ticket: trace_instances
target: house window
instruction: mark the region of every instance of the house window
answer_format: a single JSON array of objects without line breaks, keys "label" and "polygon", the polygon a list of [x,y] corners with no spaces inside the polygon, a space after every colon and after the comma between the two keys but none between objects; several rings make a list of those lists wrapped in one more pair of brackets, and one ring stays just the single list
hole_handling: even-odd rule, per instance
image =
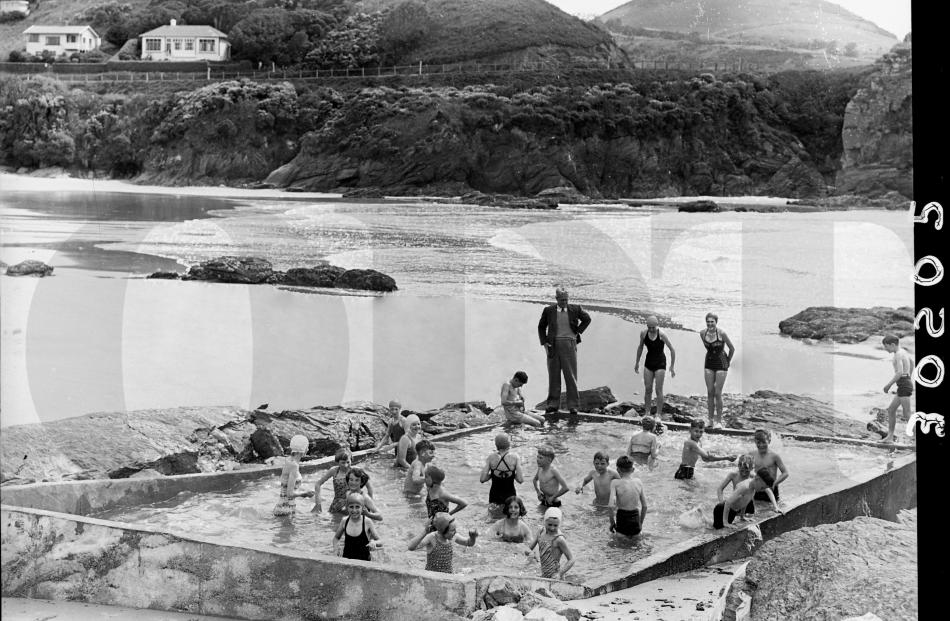
[{"label": "house window", "polygon": [[71,34],[70,35],[66,35],[66,42],[69,43],[76,43],[77,41],[77,35]]},{"label": "house window", "polygon": [[45,41],[45,46],[60,46],[61,37],[59,36],[46,36]]},{"label": "house window", "polygon": [[177,38],[172,40],[174,48],[176,51],[180,51],[182,48],[183,39]]},{"label": "house window", "polygon": [[145,41],[146,51],[161,51],[161,39],[146,39]]},{"label": "house window", "polygon": [[216,40],[214,39],[199,39],[199,51],[204,52],[214,52]]},{"label": "house window", "polygon": [[188,51],[193,51],[194,49],[194,39],[187,39],[184,41],[185,45],[185,50]]},{"label": "house window", "polygon": [[38,43],[39,41],[39,35],[37,34],[30,34],[29,37],[29,42],[32,43]]}]

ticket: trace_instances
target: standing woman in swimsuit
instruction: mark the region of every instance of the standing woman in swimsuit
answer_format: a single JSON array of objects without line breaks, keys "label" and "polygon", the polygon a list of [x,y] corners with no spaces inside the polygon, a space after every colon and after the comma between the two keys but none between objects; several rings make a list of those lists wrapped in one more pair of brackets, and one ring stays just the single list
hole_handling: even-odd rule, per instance
[{"label": "standing woman in swimsuit", "polygon": [[[704,368],[705,382],[707,389],[707,401],[709,424],[711,428],[722,428],[723,403],[722,392],[730,364],[735,352],[735,348],[728,336],[717,327],[718,317],[715,313],[706,313],[706,329],[699,334],[706,351]],[[728,347],[728,354],[724,351]]]},{"label": "standing woman in swimsuit", "polygon": [[657,402],[656,411],[656,419],[661,421],[664,402],[663,388],[667,365],[666,357],[664,351],[664,345],[669,348],[671,357],[669,368],[672,377],[675,377],[675,351],[667,336],[659,331],[657,317],[651,316],[646,319],[647,329],[641,332],[639,344],[636,354],[635,373],[639,373],[639,363],[642,350],[646,345],[647,353],[644,363],[644,416],[651,416],[653,386],[655,381]]}]

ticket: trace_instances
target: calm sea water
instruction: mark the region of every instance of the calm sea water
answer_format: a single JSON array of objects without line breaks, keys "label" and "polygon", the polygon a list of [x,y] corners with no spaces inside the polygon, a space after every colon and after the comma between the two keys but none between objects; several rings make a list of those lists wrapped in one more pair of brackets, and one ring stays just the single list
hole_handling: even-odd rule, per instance
[{"label": "calm sea water", "polygon": [[[620,399],[641,399],[642,379],[633,373],[633,354],[644,314],[655,313],[686,329],[668,329],[678,353],[677,378],[668,377],[667,392],[703,394],[702,349],[696,333],[711,310],[739,349],[725,391],[747,393],[763,388],[806,394],[829,401],[859,417],[884,398],[879,391],[890,371],[885,352],[874,343],[855,346],[809,345],[778,336],[778,321],[810,306],[912,306],[912,225],[906,213],[873,211],[803,214],[682,214],[661,208],[614,206],[566,206],[551,212],[405,202],[380,204],[335,201],[245,200],[67,192],[8,192],[0,196],[1,258],[8,263],[35,257],[56,266],[56,277],[45,280],[1,278],[3,353],[2,424],[48,420],[95,411],[210,404],[291,408],[361,399],[385,402],[396,396],[410,409],[424,409],[463,399],[497,400],[498,386],[518,368],[529,372],[528,399],[544,399],[545,367],[535,330],[541,302],[549,303],[558,282],[596,315],[579,351],[581,388],[608,385]],[[372,267],[394,276],[401,290],[385,296],[316,295],[270,287],[146,281],[144,274],[224,254],[262,256],[281,269],[327,260],[346,267]]]},{"label": "calm sea water", "polygon": [[[591,485],[579,496],[573,490],[592,468],[592,453],[602,449],[612,456],[611,465],[622,452],[635,427],[618,423],[581,423],[573,427],[562,423],[539,429],[511,429],[513,450],[522,460],[526,481],[517,487],[529,511],[524,521],[535,531],[541,527],[542,508],[537,504],[531,483],[536,469],[536,448],[543,443],[555,448],[555,464],[573,491],[562,497],[564,517],[562,531],[577,561],[567,579],[580,582],[598,575],[620,574],[634,561],[684,540],[712,530],[679,518],[698,505],[711,517],[718,485],[735,466],[725,461],[698,465],[693,481],[673,480],[686,433],[669,431],[663,435],[660,461],[653,472],[639,466],[634,474],[642,480],[648,505],[643,534],[636,542],[619,543],[610,535],[608,509],[593,506]],[[332,537],[339,515],[310,513],[312,502],[308,499],[297,500],[297,516],[290,522],[271,516],[278,494],[278,478],[273,477],[243,484],[223,493],[183,493],[169,501],[147,506],[101,513],[96,517],[223,539],[238,545],[265,545],[332,554]],[[487,531],[492,522],[487,508],[488,484],[480,484],[478,477],[496,431],[491,431],[437,444],[435,463],[446,471],[445,489],[469,502],[456,518],[461,534],[478,527],[480,535],[475,548],[454,547],[456,572],[491,570],[539,576],[538,561],[526,558],[518,545],[499,542]],[[889,459],[885,451],[861,447],[806,443],[777,439],[771,448],[780,451],[791,475],[780,490],[784,501],[819,493],[860,473],[885,471]],[[375,489],[375,502],[385,518],[375,526],[386,547],[376,561],[424,569],[425,553],[407,551],[406,542],[421,531],[427,514],[421,498],[407,499],[402,492],[404,472],[393,468],[390,452],[357,464],[369,473]],[[720,454],[739,454],[755,450],[749,439],[712,435],[702,441],[707,450]],[[329,481],[321,488],[324,510],[332,497],[332,486]],[[768,503],[756,502],[757,519],[772,514]],[[310,488],[321,473],[306,475],[303,486]]]}]

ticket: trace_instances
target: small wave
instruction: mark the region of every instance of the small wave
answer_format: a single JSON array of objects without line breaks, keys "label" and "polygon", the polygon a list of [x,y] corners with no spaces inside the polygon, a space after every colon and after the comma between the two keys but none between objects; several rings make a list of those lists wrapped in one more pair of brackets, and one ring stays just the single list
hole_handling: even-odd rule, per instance
[{"label": "small wave", "polygon": [[509,229],[503,229],[488,240],[489,245],[505,250],[530,257],[539,260],[543,260],[543,258],[532,244],[521,235]]}]

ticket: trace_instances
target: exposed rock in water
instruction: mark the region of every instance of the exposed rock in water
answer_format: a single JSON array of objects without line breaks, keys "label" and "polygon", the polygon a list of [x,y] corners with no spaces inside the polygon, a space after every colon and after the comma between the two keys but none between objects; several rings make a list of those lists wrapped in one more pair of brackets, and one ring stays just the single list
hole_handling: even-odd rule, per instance
[{"label": "exposed rock in water", "polygon": [[40,261],[34,260],[26,260],[12,266],[8,266],[5,273],[9,276],[30,276],[43,277],[51,275],[54,268]]},{"label": "exposed rock in water", "polygon": [[869,79],[867,85],[856,93],[846,107],[842,130],[843,151],[840,171],[836,177],[836,193],[879,196],[893,190],[906,197],[913,197],[913,126],[912,103],[912,48],[910,42],[898,44],[875,64],[877,70]]},{"label": "exposed rock in water", "polygon": [[592,199],[571,186],[560,186],[558,187],[550,188],[543,190],[537,194],[537,198],[544,199],[550,199],[555,201],[559,204],[567,204],[590,203]]},{"label": "exposed rock in water", "polygon": [[337,280],[346,270],[341,267],[329,265],[323,265],[310,268],[292,268],[286,271],[281,284],[297,286],[321,287],[330,288],[334,287]]},{"label": "exposed rock in water", "polygon": [[854,343],[863,341],[874,335],[892,333],[900,338],[914,333],[914,315],[912,307],[903,307],[895,309],[884,307],[866,308],[809,307],[803,311],[779,323],[780,332],[793,338],[826,339],[843,343]]},{"label": "exposed rock in water", "polygon": [[[582,412],[588,412],[601,411],[608,405],[617,401],[610,388],[606,386],[601,386],[592,389],[580,390],[578,395],[579,399],[578,404],[578,410]],[[562,392],[560,398],[560,410],[567,410],[566,403],[567,396],[566,392]],[[546,400],[539,402],[535,407],[543,411],[547,405]]]},{"label": "exposed rock in water", "polygon": [[395,291],[397,288],[395,281],[392,277],[372,269],[352,269],[342,272],[333,285],[338,288],[345,288],[388,292]]},{"label": "exposed rock in water", "polygon": [[677,211],[690,213],[695,212],[719,212],[720,208],[718,204],[713,201],[707,200],[698,200],[680,204]]},{"label": "exposed rock in water", "polygon": [[271,263],[265,259],[254,257],[224,256],[202,262],[197,266],[192,266],[182,280],[199,280],[225,283],[246,284],[257,284],[266,282],[273,273],[273,269]]},{"label": "exposed rock in water", "polygon": [[747,566],[745,579],[733,582],[730,600],[734,592],[743,592],[751,597],[750,617],[758,621],[796,619],[836,621],[869,613],[888,620],[918,619],[917,538],[914,526],[867,517],[858,517],[850,521],[803,528],[783,534],[763,544]]},{"label": "exposed rock in water", "polygon": [[181,278],[181,274],[177,272],[160,270],[146,276],[147,279],[158,279],[173,280],[177,280]]}]

